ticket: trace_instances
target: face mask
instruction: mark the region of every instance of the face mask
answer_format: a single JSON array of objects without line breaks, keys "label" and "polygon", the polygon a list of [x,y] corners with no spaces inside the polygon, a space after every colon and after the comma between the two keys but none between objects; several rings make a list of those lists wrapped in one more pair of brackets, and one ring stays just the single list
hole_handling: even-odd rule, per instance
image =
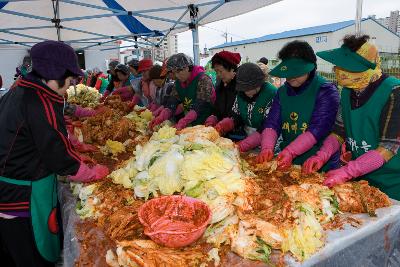
[{"label": "face mask", "polygon": [[376,68],[373,70],[369,69],[369,70],[363,72],[357,73],[348,72],[344,70],[339,68],[335,68],[335,74],[339,85],[343,87],[345,87],[356,90],[361,90],[365,88],[371,83],[377,80],[381,77],[382,73],[380,69]]},{"label": "face mask", "polygon": [[356,90],[361,90],[367,87],[371,83],[377,80],[381,77],[382,73],[380,68],[381,62],[376,46],[367,42],[358,49],[356,53],[363,57],[369,61],[376,64],[376,69],[369,69],[363,72],[356,73],[354,72],[348,72],[341,68],[335,67],[335,74],[339,85]]}]

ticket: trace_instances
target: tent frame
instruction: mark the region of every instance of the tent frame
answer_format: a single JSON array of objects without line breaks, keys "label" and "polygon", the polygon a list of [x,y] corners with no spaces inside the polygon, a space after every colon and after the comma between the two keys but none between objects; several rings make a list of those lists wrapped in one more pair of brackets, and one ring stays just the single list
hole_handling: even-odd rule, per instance
[{"label": "tent frame", "polygon": [[[96,37],[83,38],[72,40],[66,40],[65,42],[71,44],[85,44],[86,46],[79,47],[75,50],[83,50],[121,40],[135,43],[133,45],[129,45],[118,48],[140,47],[137,45],[149,45],[158,47],[172,31],[186,28],[192,32],[194,64],[199,64],[200,60],[199,37],[198,27],[204,19],[228,2],[243,1],[246,0],[212,0],[197,5],[193,4],[179,6],[151,9],[143,10],[129,11],[111,8],[82,2],[75,0],[52,0],[53,4],[54,16],[53,18],[46,17],[14,11],[0,9],[0,13],[15,15],[48,22],[55,24],[52,26],[48,25],[22,28],[10,28],[0,29],[0,31],[12,35],[28,38],[35,40],[42,41],[47,39],[19,32],[34,29],[56,28],[58,40],[62,40],[61,30],[68,30],[88,34]],[[75,28],[66,27],[62,26],[62,22],[92,19],[116,16],[122,16],[120,15],[134,16],[171,23],[172,25],[169,29],[155,30],[149,33],[134,33],[127,35],[111,36]],[[95,15],[60,18],[59,2],[85,7],[112,12],[108,13]],[[182,14],[178,19],[174,20],[151,15],[150,13],[168,11],[172,10],[182,10]],[[362,0],[357,0],[356,29],[356,33],[360,32],[362,12]],[[34,42],[17,42],[6,39],[0,39],[0,45],[15,44],[27,47],[31,47]],[[198,11],[200,6],[214,6],[204,14],[198,17]],[[163,36],[159,42],[153,43],[147,40],[148,37],[154,37],[157,36]],[[189,11],[190,15],[190,23],[183,22],[182,20]],[[0,0],[0,3],[8,2],[29,1],[31,0]],[[144,42],[137,42],[138,38],[144,39]],[[102,50],[118,49],[116,48],[107,48]]]},{"label": "tent frame", "polygon": [[[120,40],[136,43],[130,46],[124,46],[123,48],[134,46],[136,49],[139,44],[144,45],[151,45],[158,47],[173,30],[182,29],[186,28],[192,31],[194,63],[199,65],[199,40],[198,27],[202,20],[228,2],[239,1],[245,0],[214,0],[196,5],[194,4],[171,7],[132,11],[128,11],[90,4],[74,0],[53,0],[54,18],[40,16],[14,11],[0,9],[0,13],[15,15],[48,22],[55,24],[52,26],[48,25],[32,27],[0,29],[0,31],[12,35],[29,38],[40,41],[46,40],[43,38],[19,32],[20,31],[36,29],[56,28],[58,40],[62,41],[62,30],[74,31],[96,36],[92,38],[84,38],[73,40],[66,40],[65,42],[71,44],[88,44],[85,46],[80,47],[75,50],[82,50]],[[75,28],[66,27],[62,26],[62,22],[71,21],[92,19],[116,16],[120,16],[125,15],[139,17],[167,22],[173,24],[169,29],[165,29],[158,31],[154,31],[150,33],[133,33],[129,35],[111,36]],[[85,7],[112,12],[108,13],[88,16],[78,16],[74,17],[60,18],[59,2]],[[182,10],[182,14],[178,19],[173,20],[151,15],[152,13],[173,10]],[[34,42],[16,42],[6,39],[0,39],[0,44],[15,44],[28,47],[31,47]],[[211,9],[198,18],[198,8],[201,6],[209,6],[214,5]],[[157,43],[151,43],[145,38],[163,35],[162,39]],[[189,11],[190,13],[191,23],[181,21]],[[0,0],[0,3],[5,2],[30,1],[30,0]],[[145,42],[138,42],[137,38],[145,39]]]}]

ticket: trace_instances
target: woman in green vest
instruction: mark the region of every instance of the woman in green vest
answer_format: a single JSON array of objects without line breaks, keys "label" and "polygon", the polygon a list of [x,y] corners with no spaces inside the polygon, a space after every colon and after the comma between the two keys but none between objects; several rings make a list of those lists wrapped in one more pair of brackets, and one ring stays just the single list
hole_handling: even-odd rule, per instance
[{"label": "woman in green vest", "polygon": [[[275,77],[286,78],[286,82],[278,89],[278,93],[274,99],[268,118],[264,122],[262,135],[261,148],[261,152],[257,159],[259,163],[271,160],[274,155],[274,151],[278,136],[282,135],[282,141],[280,145],[281,152],[277,156],[278,168],[283,170],[288,168],[293,164],[303,164],[308,158],[316,153],[321,146],[323,141],[331,132],[334,124],[339,102],[339,97],[337,89],[332,83],[326,81],[316,73],[316,56],[311,46],[306,42],[296,40],[285,45],[280,51],[278,57],[283,61],[271,71],[270,75]],[[337,153],[328,164],[325,164],[324,168],[337,168],[340,155]],[[328,162],[332,155],[326,158],[326,163]]]},{"label": "woman in green vest", "polygon": [[347,150],[351,151],[352,159],[345,166],[327,173],[324,184],[331,187],[337,184],[343,183],[354,178],[361,178],[366,180],[372,185],[377,187],[392,198],[400,200],[400,158],[398,151],[400,144],[400,80],[382,73],[380,66],[381,61],[376,46],[368,42],[369,37],[365,35],[359,37],[353,35],[344,37],[343,45],[339,48],[317,53],[319,57],[335,65],[335,74],[339,85],[343,86],[341,94],[341,109],[337,117],[334,133],[335,138],[330,139],[336,148],[345,139]]},{"label": "woman in green vest", "polygon": [[239,151],[245,152],[255,148],[260,145],[261,140],[261,136],[259,132],[262,126],[262,123],[269,111],[272,103],[272,100],[276,94],[277,90],[273,85],[265,81],[265,75],[259,66],[253,63],[244,63],[237,69],[236,78],[236,90],[238,93],[235,99],[232,109],[233,113],[233,117],[228,117],[221,120],[215,127],[218,132],[222,135],[224,135],[236,128],[244,126],[247,137],[238,143]]},{"label": "woman in green vest", "polygon": [[206,74],[203,67],[194,65],[190,57],[182,53],[178,53],[170,57],[167,62],[167,67],[168,71],[172,72],[176,78],[175,84],[170,96],[166,102],[165,107],[161,112],[150,124],[150,129],[175,115],[180,118],[175,126],[178,129],[182,129],[190,125],[192,126],[196,125],[203,124],[207,118],[212,112],[212,105],[215,100],[215,93],[213,84],[211,78]]}]

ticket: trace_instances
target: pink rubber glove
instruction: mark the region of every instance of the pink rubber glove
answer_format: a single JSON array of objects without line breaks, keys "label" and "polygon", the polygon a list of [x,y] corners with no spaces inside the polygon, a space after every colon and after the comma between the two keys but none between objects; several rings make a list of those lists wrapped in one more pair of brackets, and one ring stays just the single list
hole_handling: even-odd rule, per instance
[{"label": "pink rubber glove", "polygon": [[260,164],[266,161],[271,161],[274,155],[274,150],[278,136],[275,130],[271,128],[267,128],[263,130],[261,138],[261,152],[257,157],[255,162]]},{"label": "pink rubber glove", "polygon": [[197,116],[197,115],[196,111],[192,110],[190,110],[183,118],[179,120],[175,127],[177,130],[181,130],[191,123],[192,122],[196,120]]},{"label": "pink rubber glove", "polygon": [[85,163],[81,163],[77,173],[73,176],[69,176],[70,181],[83,182],[91,182],[96,181],[102,179],[108,175],[109,174],[109,170],[106,166],[97,164],[93,168],[89,168]]},{"label": "pink rubber glove", "polygon": [[234,120],[231,118],[225,118],[216,124],[215,128],[221,136],[222,136],[231,131],[234,129]]},{"label": "pink rubber glove", "polygon": [[138,104],[139,104],[141,100],[139,96],[135,95],[134,95],[128,105],[129,108],[132,109]]},{"label": "pink rubber glove", "polygon": [[347,163],[352,160],[352,155],[351,151],[346,151],[346,143],[343,143],[341,147],[341,152],[340,159],[343,165],[349,164]]},{"label": "pink rubber glove", "polygon": [[279,153],[277,158],[278,164],[278,169],[283,170],[285,170],[289,168],[292,164],[293,159],[298,156],[304,153],[313,147],[317,142],[317,141],[311,132],[307,131],[299,136],[286,147],[283,151]]},{"label": "pink rubber glove", "polygon": [[321,169],[322,166],[326,164],[333,154],[337,152],[340,148],[340,144],[336,137],[333,135],[329,135],[325,140],[319,151],[316,154],[305,161],[302,167],[302,172],[305,174],[310,174],[317,171]]},{"label": "pink rubber glove", "polygon": [[256,131],[243,140],[239,142],[238,143],[239,150],[241,153],[246,152],[250,150],[255,148],[261,144],[261,134],[260,134]]},{"label": "pink rubber glove", "polygon": [[152,112],[153,112],[158,109],[158,105],[157,104],[153,102],[154,103],[149,104],[148,109]]},{"label": "pink rubber glove", "polygon": [[184,112],[184,109],[182,104],[179,104],[176,109],[174,114],[175,116],[180,114]]},{"label": "pink rubber glove", "polygon": [[326,178],[323,183],[325,186],[332,187],[338,184],[340,184],[363,175],[367,174],[380,168],[385,164],[385,160],[379,152],[375,150],[371,150],[356,159],[351,161],[346,165],[338,169],[330,171],[326,174]]},{"label": "pink rubber glove", "polygon": [[149,127],[151,129],[152,129],[156,126],[160,124],[166,120],[168,120],[172,115],[172,111],[170,109],[166,108],[165,108],[161,111],[160,115],[155,118],[150,122]]},{"label": "pink rubber glove", "polygon": [[110,91],[105,91],[101,99],[100,98],[100,102],[104,102],[106,98],[110,95]]},{"label": "pink rubber glove", "polygon": [[205,122],[204,125],[208,127],[212,126],[212,127],[216,125],[218,122],[218,118],[214,115],[212,115],[208,117]]},{"label": "pink rubber glove", "polygon": [[115,90],[114,90],[112,94],[115,95],[120,95],[122,100],[123,101],[127,101],[131,99],[134,95],[134,91],[133,90],[130,86],[125,86],[127,87],[122,87]]},{"label": "pink rubber glove", "polygon": [[77,105],[74,114],[74,116],[79,117],[77,118],[88,117],[94,116],[96,115],[96,111],[93,109],[89,108],[85,108],[78,106]]},{"label": "pink rubber glove", "polygon": [[162,111],[164,108],[164,106],[162,106],[158,107],[154,112],[152,112],[154,117],[160,116],[159,115]]}]

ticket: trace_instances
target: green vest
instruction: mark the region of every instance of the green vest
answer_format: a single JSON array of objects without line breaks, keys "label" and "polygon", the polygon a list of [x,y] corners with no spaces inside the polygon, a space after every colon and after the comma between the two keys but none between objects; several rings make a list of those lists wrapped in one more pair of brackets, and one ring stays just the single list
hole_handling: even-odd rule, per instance
[{"label": "green vest", "polygon": [[3,182],[16,185],[23,187],[30,187],[31,192],[30,201],[30,207],[31,221],[35,244],[39,252],[43,258],[50,262],[56,262],[59,260],[61,248],[60,243],[60,234],[57,220],[56,211],[58,201],[57,198],[57,180],[55,175],[52,174],[48,176],[35,181],[21,180],[13,179],[0,176],[0,181]]},{"label": "green vest", "polygon": [[238,100],[238,106],[241,118],[245,122],[246,126],[248,126],[256,129],[260,128],[264,120],[265,109],[266,109],[268,104],[272,101],[277,92],[277,88],[268,82],[265,82],[262,86],[259,94],[254,105],[251,116],[251,121],[248,111],[248,107],[249,103],[238,94],[237,98]]},{"label": "green vest", "polygon": [[99,91],[101,94],[105,94],[104,93],[109,83],[108,79],[104,77],[100,77],[101,82],[102,80],[101,85]]},{"label": "green vest", "polygon": [[[199,79],[202,75],[206,75],[203,73],[199,73],[191,82],[188,87],[185,88],[181,87],[179,80],[175,80],[175,87],[178,94],[179,98],[183,105],[184,111],[185,114],[192,110],[195,103],[196,103],[197,97],[197,90]],[[212,114],[212,107],[211,103],[208,103],[207,106],[202,114],[197,114],[197,116],[196,120],[191,123],[191,126],[199,125],[204,123],[207,118]]]},{"label": "green vest", "polygon": [[[284,85],[278,89],[281,108],[282,134],[283,140],[281,144],[281,148],[282,150],[298,137],[298,136],[306,131],[310,122],[318,93],[322,84],[326,82],[322,77],[316,75],[313,79],[308,87],[301,94],[294,96],[288,96],[287,92],[288,88]],[[294,159],[293,164],[301,165],[310,157],[316,154],[322,144],[321,140],[308,151],[299,156]],[[327,168],[327,164],[322,169],[324,172]]]},{"label": "green vest", "polygon": [[[381,113],[391,94],[394,86],[400,85],[400,80],[393,77],[389,77],[384,80],[371,97],[362,107],[352,110],[350,101],[351,93],[351,89],[343,88],[341,95],[342,114],[345,128],[347,149],[351,151],[353,160],[370,150],[376,149],[379,145],[380,133],[380,119]],[[400,200],[400,156],[397,154],[379,169],[360,178],[367,180],[372,185],[378,188],[394,199]]]}]

